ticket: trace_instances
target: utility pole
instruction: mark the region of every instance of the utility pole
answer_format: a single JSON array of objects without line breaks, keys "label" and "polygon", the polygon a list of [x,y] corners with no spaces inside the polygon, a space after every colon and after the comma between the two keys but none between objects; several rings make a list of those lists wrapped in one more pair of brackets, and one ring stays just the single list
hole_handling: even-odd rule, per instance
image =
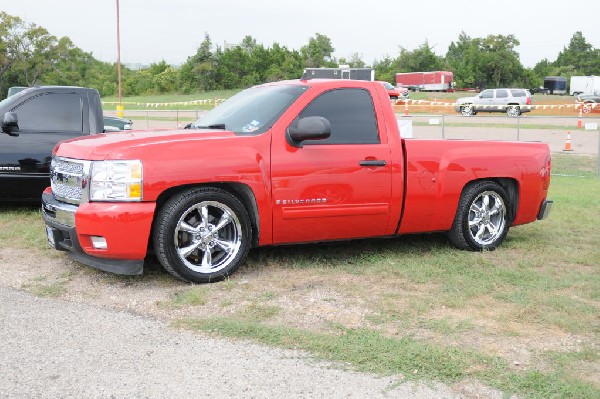
[{"label": "utility pole", "polygon": [[122,88],[121,71],[120,48],[120,17],[119,4],[119,0],[116,0],[117,22],[117,61],[118,83],[118,99],[117,112],[117,116],[122,117],[124,116],[124,108],[122,104]]}]

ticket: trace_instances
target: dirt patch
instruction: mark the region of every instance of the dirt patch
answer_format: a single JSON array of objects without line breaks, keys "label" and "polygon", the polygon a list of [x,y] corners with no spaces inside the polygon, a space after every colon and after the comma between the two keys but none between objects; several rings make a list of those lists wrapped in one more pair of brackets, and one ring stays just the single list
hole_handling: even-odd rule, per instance
[{"label": "dirt patch", "polygon": [[[595,343],[588,337],[578,336],[555,330],[540,330],[537,325],[503,319],[515,311],[509,305],[499,309],[496,303],[492,311],[485,311],[489,306],[468,306],[462,309],[441,308],[428,310],[426,314],[419,315],[408,310],[410,301],[419,299],[419,288],[399,279],[336,274],[335,279],[325,270],[300,270],[281,268],[275,266],[243,268],[231,279],[221,283],[199,286],[182,283],[163,271],[156,262],[149,261],[143,276],[118,276],[94,270],[71,260],[66,255],[46,250],[27,250],[4,248],[0,250],[0,285],[29,291],[39,295],[55,296],[70,301],[91,303],[100,306],[124,310],[169,321],[185,318],[203,318],[219,315],[232,315],[264,318],[267,323],[326,333],[337,333],[340,327],[351,329],[365,327],[375,329],[389,336],[409,336],[446,345],[454,345],[501,357],[517,368],[524,369],[539,365],[539,353],[547,351],[563,352],[576,351]],[[176,294],[194,289],[203,290],[207,300],[199,305],[177,305],[172,301]],[[410,317],[427,320],[431,323],[445,323],[446,330],[411,322]],[[391,308],[395,317],[381,315]]]}]

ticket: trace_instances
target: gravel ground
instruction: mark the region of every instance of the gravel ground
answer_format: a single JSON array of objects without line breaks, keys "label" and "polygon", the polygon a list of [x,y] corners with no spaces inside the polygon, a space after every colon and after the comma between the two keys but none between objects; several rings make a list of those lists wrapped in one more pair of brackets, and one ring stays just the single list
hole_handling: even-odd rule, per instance
[{"label": "gravel ground", "polygon": [[0,287],[0,382],[0,390],[2,398],[188,398],[193,397],[216,398],[319,398],[455,398],[502,397],[499,393],[475,387],[463,387],[461,394],[441,384],[399,384],[396,378],[376,376],[344,370],[334,365],[312,360],[305,353],[269,348],[252,344],[208,338],[202,335],[173,329],[159,321],[125,312],[79,303],[36,297],[18,290]]}]

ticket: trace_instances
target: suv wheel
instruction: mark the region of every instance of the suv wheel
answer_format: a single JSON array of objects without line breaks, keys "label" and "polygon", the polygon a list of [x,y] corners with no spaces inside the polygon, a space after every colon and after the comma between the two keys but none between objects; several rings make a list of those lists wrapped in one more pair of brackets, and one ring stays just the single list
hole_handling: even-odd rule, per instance
[{"label": "suv wheel", "polygon": [[513,105],[507,107],[506,112],[507,116],[512,117],[517,117],[521,114],[520,107],[518,106]]},{"label": "suv wheel", "polygon": [[460,107],[460,112],[462,116],[470,116],[475,115],[474,109],[472,105],[466,105]]}]

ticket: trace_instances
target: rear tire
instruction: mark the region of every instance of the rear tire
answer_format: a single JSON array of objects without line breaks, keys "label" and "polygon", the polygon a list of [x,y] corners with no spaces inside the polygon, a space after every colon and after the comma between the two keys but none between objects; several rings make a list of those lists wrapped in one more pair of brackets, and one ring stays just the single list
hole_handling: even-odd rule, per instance
[{"label": "rear tire", "polygon": [[170,274],[182,280],[195,283],[203,283],[219,281],[235,272],[247,255],[251,242],[251,226],[248,213],[243,204],[229,192],[213,187],[187,189],[168,200],[158,213],[153,226],[153,241],[156,254],[161,264]]},{"label": "rear tire", "polygon": [[512,117],[517,117],[521,115],[520,107],[515,105],[512,105],[507,107],[506,112],[507,116]]},{"label": "rear tire", "polygon": [[503,187],[492,181],[481,181],[470,184],[466,187],[461,196],[454,221],[448,236],[453,245],[460,249],[477,251],[494,249],[502,243],[508,233],[510,220],[510,207],[507,194]]},{"label": "rear tire", "polygon": [[462,116],[471,116],[475,115],[474,109],[475,108],[471,105],[460,106],[460,112]]}]

